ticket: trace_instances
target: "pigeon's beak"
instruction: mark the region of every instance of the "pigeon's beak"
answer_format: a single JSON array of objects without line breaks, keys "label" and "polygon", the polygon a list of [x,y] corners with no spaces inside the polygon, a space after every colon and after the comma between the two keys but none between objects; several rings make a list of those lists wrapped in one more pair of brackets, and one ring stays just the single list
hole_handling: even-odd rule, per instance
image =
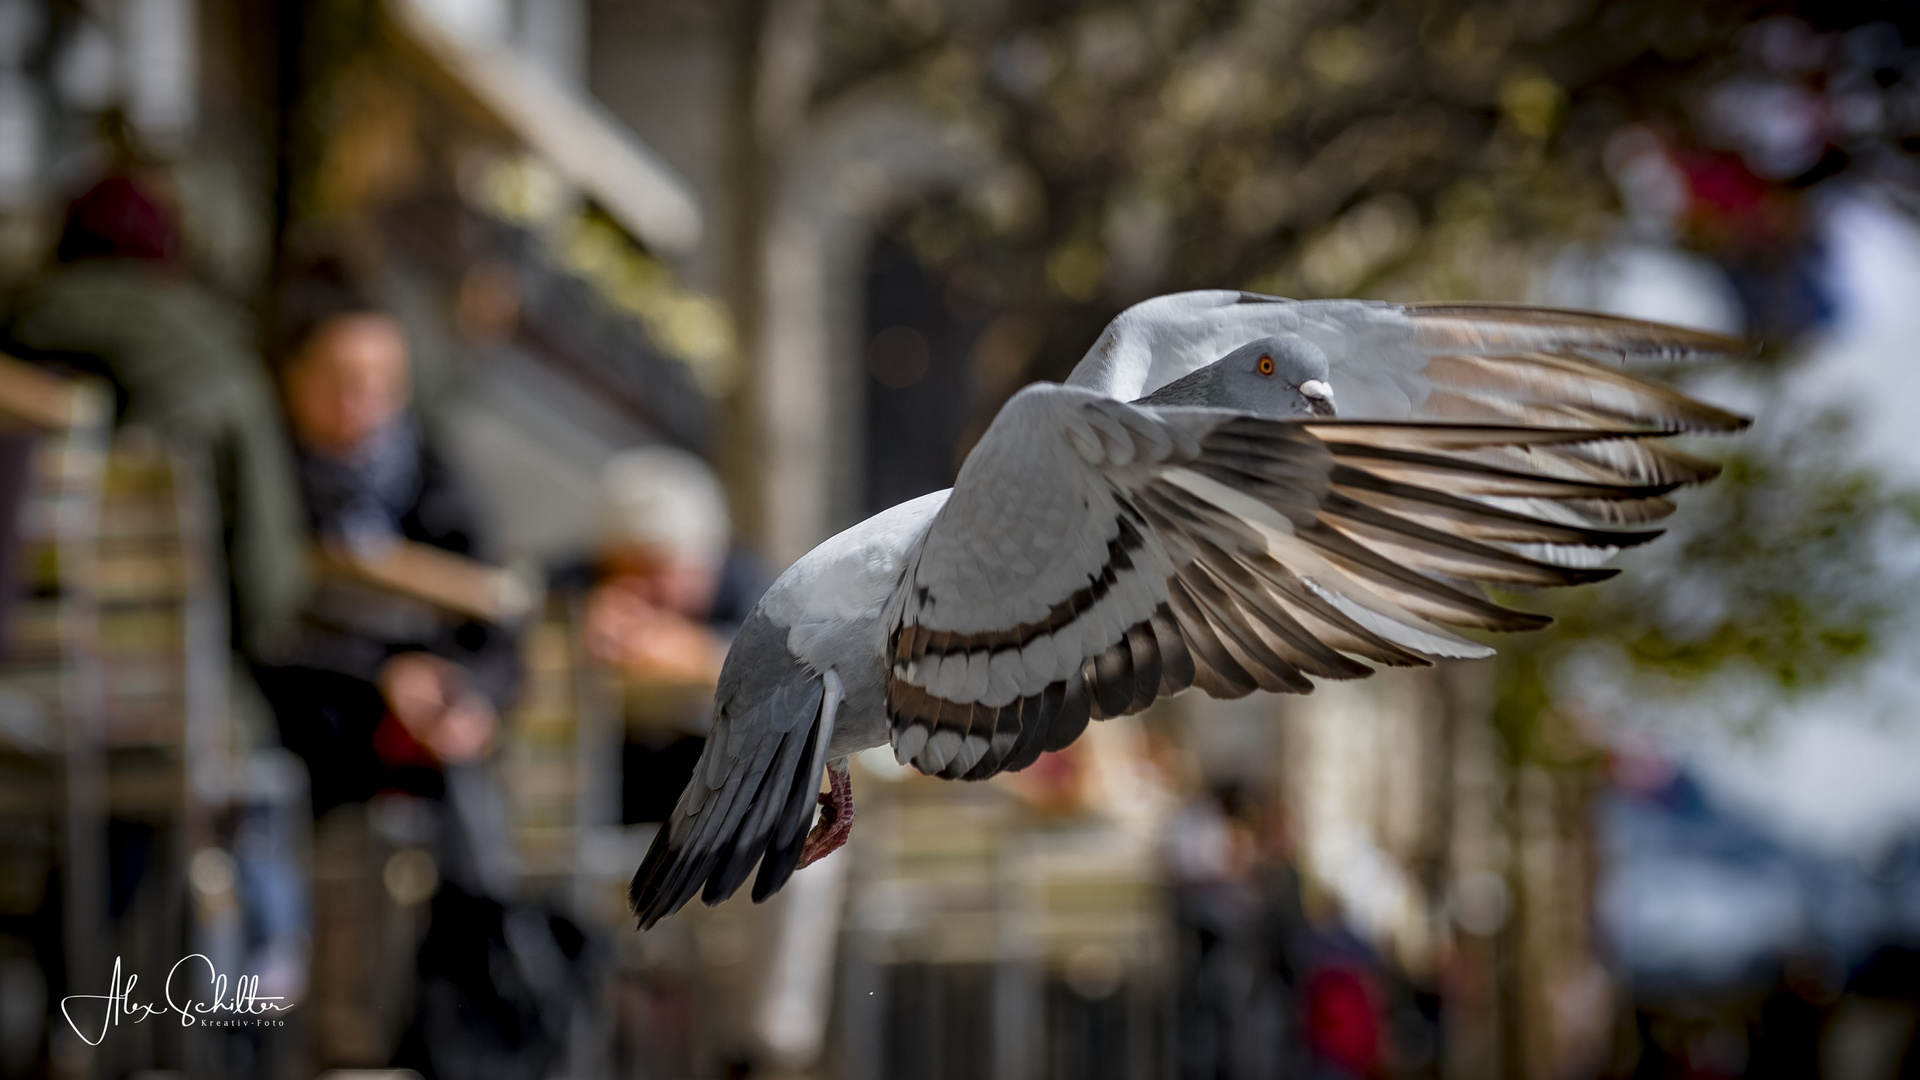
[{"label": "pigeon's beak", "polygon": [[1336,415],[1332,387],[1327,383],[1318,379],[1306,381],[1300,385],[1299,391],[1306,400],[1310,411],[1316,417],[1329,418]]}]

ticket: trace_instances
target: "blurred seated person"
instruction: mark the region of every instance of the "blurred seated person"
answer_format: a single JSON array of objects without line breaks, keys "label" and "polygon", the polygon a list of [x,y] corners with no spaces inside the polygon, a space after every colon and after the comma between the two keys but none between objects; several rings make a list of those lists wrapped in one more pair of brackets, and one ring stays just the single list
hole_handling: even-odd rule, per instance
[{"label": "blurred seated person", "polygon": [[8,347],[29,359],[106,378],[114,389],[117,423],[154,434],[201,475],[220,520],[209,531],[224,547],[214,554],[225,568],[233,642],[251,656],[271,647],[290,631],[306,588],[302,525],[286,435],[251,320],[238,306],[196,282],[186,263],[179,214],[156,177],[122,169],[97,182],[69,204],[51,268],[19,294],[7,326]]},{"label": "blurred seated person", "polygon": [[[318,582],[290,646],[258,675],[278,718],[284,743],[309,762],[316,815],[391,788],[429,797],[443,793],[442,767],[484,758],[494,739],[500,710],[513,694],[520,674],[511,630],[351,580],[325,577]],[[285,329],[279,348],[281,391],[295,446],[295,461],[309,526],[320,547],[346,559],[371,559],[411,541],[483,561],[491,555],[476,502],[450,465],[411,417],[408,341],[398,321],[350,287],[342,272],[325,265],[284,292],[281,315]]]},{"label": "blurred seated person", "polygon": [[708,465],[694,454],[657,445],[626,451],[609,460],[602,472],[601,536],[593,567],[597,579],[588,601],[584,640],[591,655],[630,674],[670,682],[714,683],[730,640],[767,585],[767,576],[756,560],[731,546],[730,521],[723,491]]},{"label": "blurred seated person", "polygon": [[[436,878],[424,937],[414,957],[375,953],[342,964],[333,984],[316,983],[315,1000],[344,1011],[356,992],[413,964],[414,999],[388,1063],[437,1080],[553,1076],[582,990],[586,939],[569,921],[520,897],[517,861],[505,797],[485,762],[519,677],[515,636],[509,627],[458,613],[444,584],[354,575],[350,570],[437,548],[434,559],[407,561],[423,573],[478,567],[493,555],[476,501],[412,413],[409,341],[398,319],[352,287],[346,272],[323,265],[283,296],[280,378],[308,520],[323,566],[293,649],[262,677],[288,745],[309,762],[316,815],[376,796],[426,811]],[[338,903],[333,926],[361,917],[350,904]],[[354,814],[323,824],[354,830]]]},{"label": "blurred seated person", "polygon": [[627,683],[627,742],[623,763],[623,820],[630,823],[664,820],[698,756],[711,709],[711,693],[731,640],[771,579],[757,559],[733,546],[724,491],[709,466],[698,456],[662,445],[624,451],[602,469],[600,539],[592,557],[553,575],[554,586],[586,591],[581,641],[590,657],[619,671]]}]

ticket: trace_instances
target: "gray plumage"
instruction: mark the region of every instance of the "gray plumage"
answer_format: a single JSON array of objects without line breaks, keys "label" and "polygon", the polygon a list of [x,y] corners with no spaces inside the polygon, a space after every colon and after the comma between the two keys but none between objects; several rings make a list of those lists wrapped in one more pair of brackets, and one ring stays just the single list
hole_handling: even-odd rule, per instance
[{"label": "gray plumage", "polygon": [[715,725],[693,779],[633,880],[631,900],[644,928],[699,894],[712,903],[732,893],[758,865],[755,898],[765,898],[794,871],[826,762],[890,742],[897,758],[931,775],[976,780],[1025,765],[1073,740],[1090,720],[1135,712],[1191,686],[1215,696],[1310,691],[1314,681],[1492,652],[1455,629],[1528,630],[1547,620],[1490,601],[1480,585],[1572,586],[1612,575],[1598,564],[1619,548],[1651,539],[1676,487],[1709,479],[1716,468],[1666,445],[1672,433],[1738,431],[1747,421],[1620,369],[1608,359],[1730,353],[1739,344],[1713,335],[1606,316],[1497,305],[1294,302],[1227,291],[1157,297],[1117,316],[1064,384],[1033,384],[1009,400],[963,465],[954,488],[899,505],[823,543],[787,570],[764,597],[729,653],[717,693]]},{"label": "gray plumage", "polygon": [[685,843],[700,856],[677,864],[656,887],[673,895],[705,888],[708,902],[716,902],[738,889],[757,862],[762,867],[754,893],[762,898],[777,890],[794,868],[814,807],[820,769],[824,766],[834,718],[823,675],[810,670],[785,650],[786,627],[773,623],[762,609],[753,611],[742,626],[729,657],[752,658],[752,662],[726,663],[715,694],[719,709],[711,741],[682,798],[681,809],[693,827]]}]

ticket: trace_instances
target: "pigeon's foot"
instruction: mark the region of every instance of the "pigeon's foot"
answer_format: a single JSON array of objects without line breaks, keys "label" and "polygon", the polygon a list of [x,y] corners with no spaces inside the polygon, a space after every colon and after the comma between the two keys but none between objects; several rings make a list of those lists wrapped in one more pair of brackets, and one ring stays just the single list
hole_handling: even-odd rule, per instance
[{"label": "pigeon's foot", "polygon": [[849,771],[845,759],[829,762],[827,768],[830,790],[818,796],[821,811],[818,819],[808,836],[799,861],[799,867],[805,867],[842,847],[848,840],[855,817],[855,808]]}]

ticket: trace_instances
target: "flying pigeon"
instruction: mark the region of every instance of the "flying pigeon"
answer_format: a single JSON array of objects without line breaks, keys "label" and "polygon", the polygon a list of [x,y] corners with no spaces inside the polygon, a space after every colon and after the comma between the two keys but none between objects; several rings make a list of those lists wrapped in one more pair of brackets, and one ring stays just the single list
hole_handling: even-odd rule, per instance
[{"label": "flying pigeon", "polygon": [[1288,300],[1225,290],[1159,296],[1122,312],[1063,383],[1034,383],[1010,398],[964,463],[953,488],[897,505],[820,544],[777,579],[743,625],[723,665],[711,734],[688,785],[631,882],[630,902],[643,930],[700,894],[709,905],[731,897],[757,868],[755,901],[777,892],[796,868],[844,844],[854,817],[847,756],[889,743],[897,760],[938,777],[980,781],[1070,744],[1090,721],[1130,714],[1191,687],[1217,697],[1313,690],[1313,680],[1362,678],[1379,666],[1418,666],[1493,652],[1457,630],[1528,631],[1550,620],[1494,602],[1480,587],[1571,586],[1610,578],[1607,556],[1658,535],[1646,527],[1673,512],[1669,491],[1714,477],[1717,467],[1670,446],[1668,435],[1739,431],[1749,421],[1614,366],[1611,360],[1733,354],[1740,343],[1719,336],[1624,318],[1523,306]]}]

